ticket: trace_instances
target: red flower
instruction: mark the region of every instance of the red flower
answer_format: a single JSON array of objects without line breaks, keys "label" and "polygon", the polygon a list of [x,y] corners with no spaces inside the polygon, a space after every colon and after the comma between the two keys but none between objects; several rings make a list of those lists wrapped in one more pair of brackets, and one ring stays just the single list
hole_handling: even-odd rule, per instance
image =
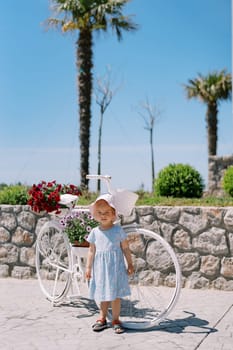
[{"label": "red flower", "polygon": [[81,194],[80,188],[72,184],[68,185],[57,184],[55,180],[50,182],[41,181],[38,185],[34,184],[28,191],[29,195],[28,203],[31,207],[33,211],[38,212],[44,211],[49,212],[55,211],[57,215],[61,212],[60,209],[63,206],[59,203],[60,201],[60,195],[67,193],[75,195],[80,196]]}]

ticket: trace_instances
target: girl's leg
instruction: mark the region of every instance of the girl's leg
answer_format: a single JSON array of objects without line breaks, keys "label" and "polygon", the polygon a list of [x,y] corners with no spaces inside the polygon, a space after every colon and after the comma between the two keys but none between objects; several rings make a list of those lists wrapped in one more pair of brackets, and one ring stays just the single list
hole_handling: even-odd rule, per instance
[{"label": "girl's leg", "polygon": [[103,330],[107,328],[108,326],[106,321],[107,313],[109,305],[109,302],[107,301],[105,301],[100,303],[100,317],[92,327],[93,329],[93,331],[98,331],[98,332]]},{"label": "girl's leg", "polygon": [[118,298],[113,301],[112,302],[112,322],[117,321],[119,321],[120,312],[121,308],[121,302],[120,298]]},{"label": "girl's leg", "polygon": [[124,332],[124,328],[123,328],[119,319],[120,315],[121,306],[121,302],[120,298],[118,298],[113,301],[112,302],[112,325],[116,334],[120,334]]},{"label": "girl's leg", "polygon": [[104,320],[106,319],[109,306],[109,302],[107,301],[103,301],[105,302],[101,302],[100,305],[100,319]]}]

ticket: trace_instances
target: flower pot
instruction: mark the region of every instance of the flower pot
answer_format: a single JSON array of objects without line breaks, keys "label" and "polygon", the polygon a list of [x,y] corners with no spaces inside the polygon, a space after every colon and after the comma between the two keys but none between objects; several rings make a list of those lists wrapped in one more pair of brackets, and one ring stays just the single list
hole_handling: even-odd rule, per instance
[{"label": "flower pot", "polygon": [[89,242],[85,241],[80,243],[79,241],[74,241],[74,243],[72,243],[72,246],[75,247],[89,247]]}]

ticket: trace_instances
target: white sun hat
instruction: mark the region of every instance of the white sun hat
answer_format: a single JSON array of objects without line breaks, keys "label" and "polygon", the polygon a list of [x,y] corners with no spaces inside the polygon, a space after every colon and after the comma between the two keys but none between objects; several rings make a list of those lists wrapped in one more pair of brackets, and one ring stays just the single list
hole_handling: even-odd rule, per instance
[{"label": "white sun hat", "polygon": [[133,209],[138,198],[138,196],[136,193],[129,191],[125,189],[118,189],[114,191],[113,190],[112,196],[113,194],[114,201],[118,214],[125,216],[129,216],[131,213]]},{"label": "white sun hat", "polygon": [[91,204],[89,208],[92,215],[93,217],[93,212],[95,203],[100,200],[103,200],[107,202],[111,207],[115,209],[117,215],[129,216],[131,213],[133,209],[138,198],[138,195],[133,192],[123,189],[118,189],[114,191],[113,190],[112,194],[105,194],[101,195],[96,199],[94,203]]},{"label": "white sun hat", "polygon": [[103,194],[101,195],[90,205],[89,209],[92,216],[94,215],[94,206],[98,201],[102,200],[106,201],[109,205],[111,207],[114,209],[115,209],[117,215],[117,210],[115,205],[114,202],[114,198],[112,194]]}]

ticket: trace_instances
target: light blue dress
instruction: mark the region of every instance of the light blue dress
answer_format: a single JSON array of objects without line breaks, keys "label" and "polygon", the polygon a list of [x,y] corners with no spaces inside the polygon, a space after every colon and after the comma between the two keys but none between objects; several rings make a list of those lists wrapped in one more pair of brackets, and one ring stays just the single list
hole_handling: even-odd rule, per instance
[{"label": "light blue dress", "polygon": [[95,244],[96,250],[92,268],[92,275],[89,286],[89,297],[97,302],[106,301],[110,301],[130,295],[130,289],[128,281],[128,276],[124,259],[124,256],[120,244],[124,240],[126,239],[126,234],[120,225],[115,225],[110,229],[106,230],[102,230],[98,227],[94,228],[90,233],[87,240],[91,243]]}]

